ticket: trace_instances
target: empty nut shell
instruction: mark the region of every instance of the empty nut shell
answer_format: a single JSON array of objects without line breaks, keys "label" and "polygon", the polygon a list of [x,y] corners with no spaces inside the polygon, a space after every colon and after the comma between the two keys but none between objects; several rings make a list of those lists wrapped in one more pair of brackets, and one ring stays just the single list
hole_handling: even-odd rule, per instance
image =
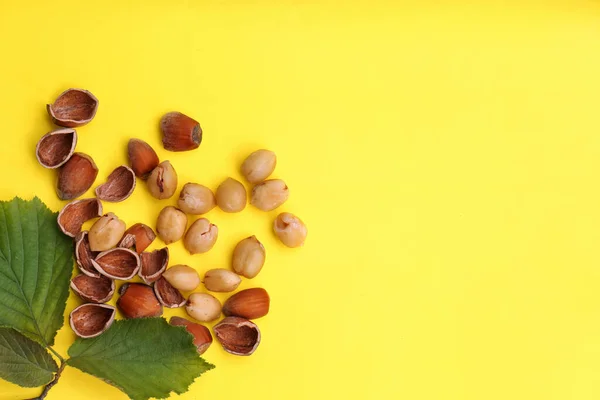
[{"label": "empty nut shell", "polygon": [[145,283],[149,284],[159,279],[167,267],[169,260],[169,251],[167,247],[150,252],[144,252],[140,253],[141,267],[139,271],[139,275]]},{"label": "empty nut shell", "polygon": [[93,184],[98,174],[98,168],[91,157],[83,153],[74,153],[65,164],[61,166],[58,172],[58,176],[56,190],[58,197],[62,200],[70,200],[78,197],[85,193]]},{"label": "empty nut shell", "polygon": [[186,302],[186,300],[180,292],[175,288],[163,277],[161,277],[155,282],[154,287],[155,294],[160,303],[166,307],[171,308],[175,308],[182,307]]},{"label": "empty nut shell", "polygon": [[146,179],[153,170],[158,166],[159,162],[158,156],[154,150],[149,144],[142,140],[133,138],[128,142],[128,153],[129,163],[136,176],[142,179]]},{"label": "empty nut shell", "polygon": [[112,213],[108,213],[95,222],[90,229],[88,234],[88,238],[90,245],[90,249],[93,251],[104,251],[115,247],[122,238],[125,231],[125,223]]},{"label": "empty nut shell", "polygon": [[193,183],[186,183],[182,189],[178,201],[178,207],[186,213],[196,215],[204,214],[208,212],[216,206],[216,201],[215,196],[211,190],[205,186]]},{"label": "empty nut shell", "polygon": [[140,267],[140,258],[136,253],[128,249],[120,248],[116,248],[107,251],[101,252],[92,262],[95,269],[101,274],[111,279],[124,280],[128,280],[132,278],[137,274]]},{"label": "empty nut shell", "polygon": [[271,211],[282,205],[289,197],[289,189],[283,180],[277,179],[265,181],[255,186],[252,191],[250,203],[256,207],[263,211]]},{"label": "empty nut shell", "polygon": [[174,326],[181,326],[185,327],[188,332],[193,335],[193,342],[197,349],[199,355],[203,354],[210,346],[213,340],[210,330],[206,327],[200,324],[195,323],[184,318],[173,316],[169,321],[170,324]]},{"label": "empty nut shell", "polygon": [[294,248],[295,247],[299,247],[303,245],[307,235],[307,226],[297,217],[290,213],[281,213],[276,218],[273,225],[274,232],[281,242],[288,247]]},{"label": "empty nut shell", "polygon": [[247,201],[247,195],[246,190],[242,183],[232,178],[228,178],[218,186],[216,193],[216,201],[218,206],[224,211],[230,213],[240,212],[245,208]]},{"label": "empty nut shell", "polygon": [[191,254],[204,253],[212,249],[218,237],[218,227],[205,218],[200,218],[192,224],[185,235],[184,242],[184,246]]},{"label": "empty nut shell", "polygon": [[147,285],[136,283],[125,283],[119,290],[120,297],[117,301],[117,306],[126,318],[134,318],[157,317],[163,314],[163,309],[154,292],[153,288]]},{"label": "empty nut shell", "polygon": [[78,294],[83,300],[94,303],[106,303],[111,299],[114,293],[115,289],[114,281],[103,276],[95,277],[87,276],[89,275],[79,274],[71,280],[70,286],[74,292]]},{"label": "empty nut shell", "polygon": [[241,173],[249,183],[258,183],[263,181],[269,177],[273,172],[276,166],[277,159],[275,153],[269,150],[261,149],[252,153],[246,158],[241,167]]},{"label": "empty nut shell", "polygon": [[173,196],[177,188],[178,181],[177,180],[177,173],[169,161],[163,161],[152,171],[148,178],[147,183],[148,188],[152,196],[158,199],[167,199]]},{"label": "empty nut shell", "polygon": [[264,247],[260,241],[254,235],[240,241],[236,246],[233,252],[232,263],[233,270],[238,274],[250,279],[258,275],[264,265],[266,257],[266,252]]},{"label": "empty nut shell", "polygon": [[72,329],[76,335],[82,338],[92,338],[101,334],[111,326],[114,320],[116,312],[115,307],[105,304],[86,303],[76,308],[70,313],[69,322]]},{"label": "empty nut shell", "polygon": [[243,318],[235,317],[226,317],[213,328],[216,337],[226,351],[234,355],[247,356],[251,355],[256,350],[260,343],[261,339],[261,334],[257,325],[251,321]]},{"label": "empty nut shell", "polygon": [[89,220],[101,216],[103,212],[102,203],[97,199],[92,198],[73,201],[65,205],[58,215],[57,221],[62,232],[68,236],[74,237],[81,232],[82,225]]},{"label": "empty nut shell", "polygon": [[187,224],[187,217],[184,212],[172,206],[167,206],[161,210],[157,218],[156,229],[158,236],[167,244],[175,242],[181,239],[184,235]]},{"label": "empty nut shell", "polygon": [[268,294],[264,288],[251,288],[239,292],[230,297],[223,305],[223,313],[227,316],[236,316],[250,319],[254,319],[262,317],[268,314],[270,303],[270,299]]},{"label": "empty nut shell", "polygon": [[59,95],[53,105],[47,104],[47,111],[55,124],[64,127],[76,127],[85,125],[93,119],[96,113],[99,104],[98,100],[93,94],[86,90],[78,89],[69,89]]},{"label": "empty nut shell", "polygon": [[133,170],[126,166],[119,166],[107,177],[107,182],[97,187],[95,191],[96,195],[99,199],[111,202],[119,202],[124,200],[131,196],[136,186],[136,178]]},{"label": "empty nut shell", "polygon": [[52,131],[42,137],[37,144],[36,149],[36,157],[38,161],[43,167],[52,169],[60,167],[67,162],[74,152],[77,142],[77,132],[73,129],[65,128]]},{"label": "empty nut shell", "polygon": [[205,273],[204,280],[204,284],[207,290],[215,292],[229,292],[234,291],[238,287],[241,282],[241,278],[235,273],[231,271],[224,269],[211,269]]},{"label": "empty nut shell", "polygon": [[139,254],[143,252],[155,239],[156,235],[152,229],[148,226],[142,223],[136,223],[126,230],[119,244],[119,247],[127,248],[131,249],[135,251]]},{"label": "empty nut shell", "polygon": [[86,275],[92,277],[99,277],[101,276],[92,264],[92,260],[97,256],[98,252],[92,252],[89,245],[88,235],[88,231],[83,231],[78,234],[75,239],[75,252],[76,262],[81,272]]},{"label": "empty nut shell", "polygon": [[166,150],[173,151],[185,151],[198,148],[202,140],[202,130],[198,122],[184,114],[177,112],[170,112],[163,116],[160,122],[160,128],[163,135],[163,145]]},{"label": "empty nut shell", "polygon": [[164,272],[163,276],[171,285],[177,289],[184,291],[191,291],[195,289],[199,286],[200,282],[200,278],[197,271],[189,266],[179,264],[181,265],[174,265]]},{"label": "empty nut shell", "polygon": [[204,293],[194,293],[190,295],[186,304],[186,310],[189,316],[201,322],[208,322],[216,320],[221,315],[221,303],[212,295]]}]

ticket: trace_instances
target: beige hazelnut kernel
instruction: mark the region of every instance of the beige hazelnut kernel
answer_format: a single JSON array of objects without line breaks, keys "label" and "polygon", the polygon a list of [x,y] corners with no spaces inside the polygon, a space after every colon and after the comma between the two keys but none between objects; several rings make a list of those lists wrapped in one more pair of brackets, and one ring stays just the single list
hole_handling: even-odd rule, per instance
[{"label": "beige hazelnut kernel", "polygon": [[265,181],[255,186],[252,191],[250,203],[256,207],[263,211],[271,211],[282,205],[289,198],[289,189],[283,180],[277,179]]},{"label": "beige hazelnut kernel", "polygon": [[114,248],[120,241],[125,231],[126,227],[125,223],[112,213],[107,213],[93,224],[89,231],[88,236],[91,251],[97,252],[104,251]]},{"label": "beige hazelnut kernel", "polygon": [[177,188],[178,181],[177,178],[177,173],[169,161],[164,161],[157,166],[157,167],[153,169],[147,181],[148,188],[152,196],[158,199],[167,199],[173,196]]},{"label": "beige hazelnut kernel", "polygon": [[197,320],[203,322],[208,322],[216,320],[221,314],[222,306],[218,299],[211,295],[206,293],[191,293],[185,306],[188,315]]},{"label": "beige hazelnut kernel", "polygon": [[198,218],[190,227],[184,237],[184,246],[191,254],[204,253],[210,250],[216,242],[218,235],[218,227],[205,218]]},{"label": "beige hazelnut kernel", "polygon": [[187,217],[184,212],[172,206],[164,207],[159,214],[157,219],[156,228],[157,235],[167,244],[175,242],[181,239],[184,235],[187,224]]},{"label": "beige hazelnut kernel", "polygon": [[245,208],[247,200],[247,194],[244,185],[238,181],[232,178],[228,178],[218,186],[216,193],[216,203],[223,211],[231,213],[240,212]]},{"label": "beige hazelnut kernel", "polygon": [[200,282],[200,277],[196,270],[186,265],[178,264],[180,265],[175,265],[169,268],[164,272],[162,276],[175,288],[182,291],[191,291],[195,289],[199,286]]},{"label": "beige hazelnut kernel", "polygon": [[251,236],[240,241],[236,246],[233,252],[232,263],[233,269],[236,273],[251,279],[255,277],[261,270],[265,262],[266,255],[265,248],[255,236]]},{"label": "beige hazelnut kernel", "polygon": [[285,212],[278,215],[274,222],[273,228],[276,235],[284,245],[292,248],[302,246],[307,236],[307,228],[301,220],[293,214]]},{"label": "beige hazelnut kernel", "polygon": [[178,201],[178,207],[186,213],[196,215],[204,214],[208,212],[216,206],[216,201],[215,196],[211,190],[205,186],[194,183],[186,183],[182,189]]},{"label": "beige hazelnut kernel", "polygon": [[269,150],[261,149],[252,153],[246,158],[241,167],[241,172],[245,179],[250,183],[258,183],[268,178],[273,172],[276,166],[277,160],[275,153]]},{"label": "beige hazelnut kernel", "polygon": [[233,291],[238,287],[241,282],[241,278],[235,273],[226,269],[211,269],[205,273],[204,280],[204,284],[207,290],[215,292],[229,292]]}]

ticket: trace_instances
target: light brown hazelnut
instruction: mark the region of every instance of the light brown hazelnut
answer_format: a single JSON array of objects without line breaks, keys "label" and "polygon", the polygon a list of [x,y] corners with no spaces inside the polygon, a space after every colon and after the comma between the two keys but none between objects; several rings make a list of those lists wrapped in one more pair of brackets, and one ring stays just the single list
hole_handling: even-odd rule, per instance
[{"label": "light brown hazelnut", "polygon": [[186,265],[174,265],[165,271],[162,276],[175,288],[184,291],[191,291],[195,289],[199,286],[200,282],[200,278],[196,270]]},{"label": "light brown hazelnut", "polygon": [[218,227],[205,218],[198,218],[190,227],[184,237],[184,246],[191,254],[204,253],[209,251],[215,245],[218,235]]},{"label": "light brown hazelnut", "polygon": [[144,284],[136,283],[125,283],[119,290],[120,297],[117,301],[117,305],[126,318],[141,318],[162,316],[163,311],[162,306],[155,294],[155,293],[152,287]]},{"label": "light brown hazelnut", "polygon": [[206,293],[194,293],[189,296],[186,306],[186,308],[188,315],[197,320],[203,322],[208,322],[216,320],[221,314],[221,304],[218,299],[211,295]]},{"label": "light brown hazelnut", "polygon": [[108,213],[95,222],[89,230],[88,237],[91,251],[105,251],[113,248],[118,244],[124,233],[126,228],[125,223],[112,213]]},{"label": "light brown hazelnut", "polygon": [[261,149],[252,153],[246,158],[241,167],[241,173],[249,183],[258,183],[268,178],[273,172],[276,166],[277,160],[275,153],[269,150]]},{"label": "light brown hazelnut", "polygon": [[178,201],[178,207],[186,213],[196,215],[204,214],[208,212],[216,206],[216,201],[215,196],[211,190],[205,186],[193,183],[186,183],[182,189]]},{"label": "light brown hazelnut", "polygon": [[211,269],[205,273],[204,280],[204,284],[207,290],[215,292],[229,292],[234,291],[238,287],[241,282],[241,278],[235,273],[231,271],[224,269]]},{"label": "light brown hazelnut", "polygon": [[233,252],[232,263],[233,270],[238,274],[250,279],[255,277],[261,270],[265,262],[266,254],[265,248],[259,240],[254,235],[240,241],[236,246]]},{"label": "light brown hazelnut", "polygon": [[154,150],[149,144],[142,140],[133,138],[128,142],[128,156],[130,165],[136,176],[145,180],[154,169],[158,166],[159,162],[158,156]]},{"label": "light brown hazelnut", "polygon": [[187,224],[187,217],[184,212],[172,206],[167,206],[160,212],[157,219],[156,230],[158,236],[167,244],[175,242],[181,239],[184,235]]},{"label": "light brown hazelnut", "polygon": [[282,213],[277,216],[274,222],[273,228],[276,235],[284,245],[292,248],[301,246],[303,245],[307,235],[307,227],[299,218],[292,214],[285,212],[287,213]]},{"label": "light brown hazelnut", "polygon": [[169,161],[163,161],[152,171],[147,181],[148,188],[152,196],[158,199],[167,199],[173,196],[177,188],[178,181],[177,180],[177,173]]},{"label": "light brown hazelnut", "polygon": [[256,207],[263,211],[271,211],[282,205],[289,197],[289,189],[283,180],[277,179],[265,181],[255,186],[252,191],[250,203]]},{"label": "light brown hazelnut", "polygon": [[270,306],[270,298],[266,290],[262,288],[249,288],[241,291],[233,295],[228,299],[227,299],[222,308],[223,314],[227,316],[236,316],[250,319],[254,319],[262,317],[268,314]]},{"label": "light brown hazelnut", "polygon": [[160,122],[160,128],[163,135],[163,145],[166,150],[173,151],[186,151],[198,148],[202,140],[202,130],[199,123],[190,117],[179,112],[171,112],[164,115]]},{"label": "light brown hazelnut", "polygon": [[230,213],[240,212],[245,208],[247,201],[247,194],[244,185],[238,181],[232,178],[228,178],[218,186],[216,193],[216,204],[224,211]]}]

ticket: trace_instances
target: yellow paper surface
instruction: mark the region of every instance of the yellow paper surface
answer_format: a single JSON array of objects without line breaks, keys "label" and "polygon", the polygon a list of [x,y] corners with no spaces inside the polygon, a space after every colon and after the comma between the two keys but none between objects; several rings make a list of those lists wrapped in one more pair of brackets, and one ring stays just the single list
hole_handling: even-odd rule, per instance
[{"label": "yellow paper surface", "polygon": [[[272,148],[279,157],[274,177],[286,179],[292,196],[280,210],[296,213],[308,224],[309,235],[304,249],[287,249],[271,234],[271,224],[278,211],[263,213],[249,205],[240,215],[213,210],[207,217],[221,228],[216,246],[208,254],[189,256],[180,242],[170,246],[172,263],[187,263],[202,273],[211,268],[229,267],[231,252],[238,240],[255,233],[267,248],[267,263],[258,278],[243,281],[241,288],[264,286],[272,297],[271,313],[258,321],[264,340],[252,358],[229,356],[215,343],[204,356],[218,367],[197,380],[181,399],[309,399],[596,400],[600,395],[600,111],[600,3],[582,0],[432,1],[100,1],[1,1],[0,6],[1,199],[38,196],[55,211],[63,206],[54,193],[55,172],[41,168],[33,157],[36,141],[52,127],[44,107],[67,87],[90,89],[101,101],[97,115],[90,125],[80,128],[78,150],[92,155],[100,170],[96,186],[117,166],[126,162],[126,143],[130,137],[141,137],[156,148],[161,159],[170,159],[179,174],[180,186],[191,180],[215,188],[228,175],[241,180],[238,168],[245,156],[257,148]],[[199,119],[205,135],[198,151],[171,154],[160,146],[159,116],[174,109]],[[119,390],[70,367],[46,399],[126,399]],[[176,202],[152,200],[141,181],[134,195],[124,203],[104,205],[129,223],[142,222],[153,225],[160,208]],[[38,389],[23,389],[0,382],[0,400],[38,396]],[[64,355],[74,336],[67,326],[57,336],[56,350]],[[65,315],[80,302],[71,295]],[[185,312],[166,310],[167,317]]]}]

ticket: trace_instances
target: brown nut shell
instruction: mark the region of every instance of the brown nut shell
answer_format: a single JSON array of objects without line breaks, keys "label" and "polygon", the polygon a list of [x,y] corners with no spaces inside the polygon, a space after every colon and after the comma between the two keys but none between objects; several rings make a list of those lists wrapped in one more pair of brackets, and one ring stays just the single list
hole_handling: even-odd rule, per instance
[{"label": "brown nut shell", "polygon": [[283,244],[291,248],[299,247],[303,245],[307,235],[307,228],[303,221],[293,214],[285,212],[278,215],[274,221],[273,228],[274,232]]},{"label": "brown nut shell", "polygon": [[53,169],[60,167],[67,162],[74,152],[77,144],[77,132],[73,129],[67,128],[63,128],[48,133],[39,140],[36,147],[36,157],[38,161],[43,167]]},{"label": "brown nut shell", "polygon": [[80,274],[73,278],[70,283],[70,288],[84,300],[93,303],[107,303],[112,297],[115,290],[115,285],[113,280],[103,276],[95,277],[87,276],[89,275]]},{"label": "brown nut shell", "polygon": [[82,231],[76,236],[75,241],[75,254],[76,262],[78,266],[80,271],[84,274],[91,277],[99,277],[101,276],[92,264],[92,260],[96,257],[98,253],[91,251],[88,238],[88,231]]},{"label": "brown nut shell", "polygon": [[152,229],[148,226],[142,223],[136,223],[126,230],[118,246],[119,247],[127,248],[131,249],[135,251],[139,254],[143,252],[155,239],[156,235]]},{"label": "brown nut shell", "polygon": [[120,297],[117,301],[117,306],[126,318],[135,318],[156,317],[162,315],[163,309],[155,294],[153,288],[147,285],[138,283],[125,283],[119,290]]},{"label": "brown nut shell", "polygon": [[250,203],[257,208],[263,211],[271,211],[277,208],[286,202],[289,197],[289,188],[282,179],[273,179],[271,180],[267,180],[255,186],[252,190]]},{"label": "brown nut shell", "polygon": [[143,252],[140,254],[141,266],[138,273],[144,282],[148,284],[154,282],[160,278],[167,267],[169,260],[169,250],[167,246],[163,248],[150,252]]},{"label": "brown nut shell", "polygon": [[150,194],[154,197],[160,200],[172,197],[177,188],[178,181],[177,174],[171,163],[167,160],[162,162],[152,171],[147,180],[147,184]]},{"label": "brown nut shell", "polygon": [[92,338],[101,334],[111,326],[114,320],[116,313],[115,307],[104,304],[87,303],[76,308],[70,313],[69,322],[72,329],[76,335],[82,338]]},{"label": "brown nut shell", "polygon": [[230,297],[224,304],[222,310],[224,315],[229,316],[236,316],[250,319],[254,319],[262,317],[268,314],[270,303],[270,299],[266,290],[262,288],[251,288],[239,292]]},{"label": "brown nut shell", "polygon": [[214,332],[217,339],[221,344],[225,351],[235,355],[246,356],[252,355],[259,345],[261,340],[261,334],[257,325],[251,321],[243,318],[235,317],[227,317],[213,327]]},{"label": "brown nut shell", "polygon": [[212,336],[209,329],[203,325],[195,323],[186,319],[181,317],[173,316],[169,321],[170,324],[174,326],[181,326],[185,327],[188,332],[193,335],[193,342],[196,347],[199,354],[200,355],[206,352],[206,351],[210,346],[213,340]]},{"label": "brown nut shell", "polygon": [[98,169],[94,161],[89,155],[82,153],[74,153],[64,165],[62,165],[58,171],[56,190],[58,197],[62,200],[72,200],[82,195],[93,185],[98,173]]},{"label": "brown nut shell", "polygon": [[103,208],[102,203],[97,199],[91,198],[73,201],[65,205],[58,215],[57,221],[62,232],[71,237],[74,237],[81,232],[82,225],[88,220],[99,217],[103,214]]},{"label": "brown nut shell", "polygon": [[160,122],[160,128],[163,135],[162,141],[165,149],[171,151],[186,151],[198,148],[202,140],[202,130],[199,123],[186,115],[179,112],[171,112],[164,115]]},{"label": "brown nut shell", "polygon": [[186,304],[186,300],[180,292],[175,288],[164,278],[160,277],[154,284],[154,288],[155,294],[161,304],[168,308],[176,308],[181,307]]},{"label": "brown nut shell", "polygon": [[130,197],[134,190],[136,185],[136,179],[134,171],[129,167],[122,165],[113,170],[105,183],[97,187],[95,191],[97,197],[102,200],[112,202],[120,202]]},{"label": "brown nut shell", "polygon": [[47,104],[47,111],[55,124],[64,127],[77,127],[85,125],[93,119],[97,111],[99,101],[92,93],[86,90],[71,88],[60,94],[53,104]]},{"label": "brown nut shell", "polygon": [[128,249],[120,248],[116,248],[102,252],[92,261],[94,268],[101,274],[109,278],[119,280],[129,280],[135,276],[140,268],[140,258],[136,253]]},{"label": "brown nut shell", "polygon": [[224,212],[233,213],[242,211],[245,207],[247,202],[247,194],[244,185],[240,182],[232,178],[228,178],[220,184],[217,189],[215,195],[217,204]]},{"label": "brown nut shell", "polygon": [[152,147],[143,140],[132,138],[128,144],[128,153],[129,163],[136,176],[145,180],[154,169],[158,166],[159,162],[158,156]]},{"label": "brown nut shell", "polygon": [[258,183],[263,181],[269,177],[273,172],[276,166],[277,160],[275,153],[269,150],[261,149],[250,154],[243,163],[240,170],[242,174],[249,183]]},{"label": "brown nut shell", "polygon": [[205,218],[198,218],[190,227],[186,233],[184,239],[184,246],[192,255],[195,254],[208,252],[215,244],[218,237],[218,227]]},{"label": "brown nut shell", "polygon": [[239,242],[234,249],[232,259],[232,269],[238,274],[250,279],[258,275],[264,265],[266,257],[266,252],[264,247],[260,241],[253,235]]}]

